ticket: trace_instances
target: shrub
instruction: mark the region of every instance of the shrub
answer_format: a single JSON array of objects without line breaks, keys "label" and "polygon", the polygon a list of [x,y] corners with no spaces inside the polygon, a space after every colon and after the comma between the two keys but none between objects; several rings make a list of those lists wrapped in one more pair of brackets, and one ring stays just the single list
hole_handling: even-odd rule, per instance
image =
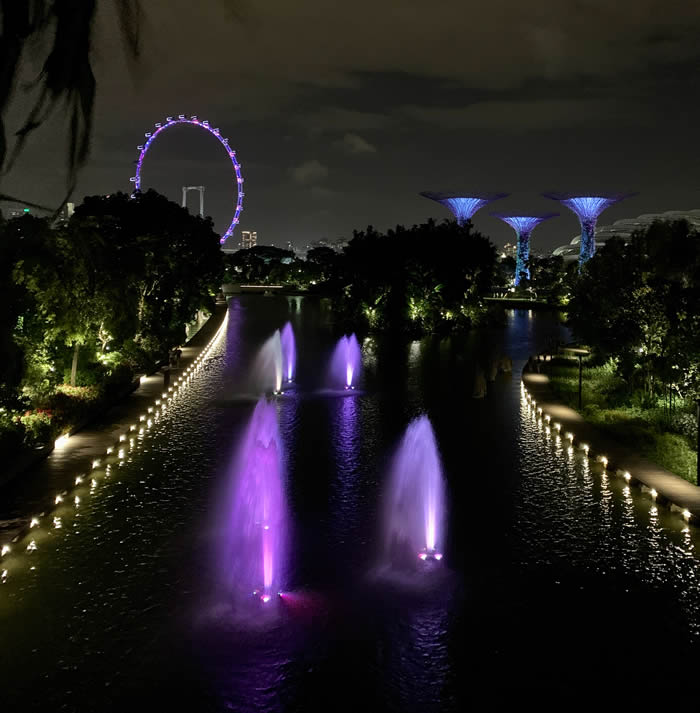
[{"label": "shrub", "polygon": [[21,424],[24,429],[24,443],[32,447],[45,445],[50,441],[53,434],[53,412],[47,409],[36,409],[32,411],[27,411],[22,415],[15,418]]}]

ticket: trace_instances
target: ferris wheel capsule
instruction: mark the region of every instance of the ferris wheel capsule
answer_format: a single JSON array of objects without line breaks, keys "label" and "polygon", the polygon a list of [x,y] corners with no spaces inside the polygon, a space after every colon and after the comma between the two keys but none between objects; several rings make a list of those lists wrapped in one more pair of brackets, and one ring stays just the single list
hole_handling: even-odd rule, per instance
[{"label": "ferris wheel capsule", "polygon": [[181,113],[175,121],[172,116],[168,116],[165,124],[159,122],[155,124],[157,131],[145,133],[146,143],[138,146],[139,156],[135,162],[136,166],[136,175],[130,178],[130,182],[135,184],[131,197],[135,197],[141,193],[141,172],[146,153],[157,136],[165,129],[178,123],[182,123],[200,126],[213,135],[224,147],[234,169],[236,180],[234,184],[237,188],[237,196],[234,214],[228,229],[220,240],[222,244],[233,234],[235,227],[239,222],[239,216],[243,208],[242,204],[244,195],[242,188],[243,181],[240,171],[241,167],[236,157],[236,151],[231,149],[228,138],[222,138],[219,127],[213,128],[208,120],[200,121],[196,115],[189,117]]}]

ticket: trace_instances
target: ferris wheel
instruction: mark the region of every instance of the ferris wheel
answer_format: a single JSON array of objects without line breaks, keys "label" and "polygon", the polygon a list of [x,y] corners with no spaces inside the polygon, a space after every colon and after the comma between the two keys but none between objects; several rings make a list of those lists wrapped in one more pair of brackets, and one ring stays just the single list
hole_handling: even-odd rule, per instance
[{"label": "ferris wheel", "polygon": [[134,185],[134,193],[141,191],[141,173],[144,159],[149,149],[160,133],[173,126],[187,124],[204,129],[215,137],[225,149],[234,168],[237,196],[234,214],[229,226],[219,241],[223,244],[232,235],[239,220],[240,213],[243,209],[243,186],[244,180],[241,174],[241,166],[236,157],[236,151],[231,148],[228,139],[222,137],[219,129],[211,127],[209,121],[201,120],[196,116],[188,116],[181,114],[176,118],[171,116],[167,117],[165,123],[155,123],[155,131],[145,133],[146,143],[137,147],[140,152],[136,165],[136,174],[129,179]]}]

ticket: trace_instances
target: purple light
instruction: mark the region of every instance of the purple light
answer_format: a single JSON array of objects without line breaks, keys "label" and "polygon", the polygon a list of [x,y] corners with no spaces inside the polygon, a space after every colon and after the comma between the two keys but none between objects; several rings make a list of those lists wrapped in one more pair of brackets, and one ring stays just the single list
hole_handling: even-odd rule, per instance
[{"label": "purple light", "polygon": [[291,323],[287,322],[281,332],[281,344],[283,367],[284,373],[288,382],[292,382],[295,374],[296,356],[296,352],[294,332]]},{"label": "purple light", "polygon": [[145,134],[147,141],[144,145],[138,147],[140,153],[137,163],[136,174],[134,178],[134,192],[141,191],[141,172],[144,159],[151,145],[160,133],[170,127],[180,124],[190,124],[204,129],[214,136],[224,147],[231,160],[236,175],[237,193],[236,207],[233,219],[224,234],[220,239],[220,243],[224,244],[229,237],[233,234],[235,227],[238,223],[240,214],[243,209],[242,203],[244,194],[241,188],[244,181],[241,175],[241,164],[237,161],[235,151],[231,151],[226,140],[221,137],[218,129],[211,128],[208,121],[200,122],[195,115],[188,118],[184,115],[179,115],[177,119],[168,117],[165,124],[156,124],[156,129],[154,133],[149,132]]},{"label": "purple light", "polygon": [[610,206],[636,194],[634,193],[591,196],[582,196],[573,194],[551,193],[544,193],[543,196],[558,201],[574,212],[579,219],[581,227],[581,237],[579,263],[580,267],[595,254],[595,229],[598,216]]},{"label": "purple light", "polygon": [[514,285],[518,286],[524,274],[528,280],[530,277],[530,273],[527,263],[529,259],[529,248],[530,234],[538,224],[559,214],[554,213],[537,216],[527,216],[509,215],[497,213],[492,213],[493,217],[498,217],[509,225],[515,230],[517,238],[517,253]]},{"label": "purple light", "polygon": [[489,203],[502,198],[507,197],[507,193],[492,193],[476,194],[472,196],[462,196],[458,194],[448,193],[421,192],[420,195],[445,205],[454,215],[459,225],[465,224],[480,208]]},{"label": "purple light", "polygon": [[256,406],[231,468],[232,489],[225,522],[225,538],[222,552],[221,573],[228,589],[243,596],[250,591],[264,603],[270,600],[273,593],[279,591],[283,582],[287,542],[287,517],[283,478],[282,449],[275,405],[262,398]]},{"label": "purple light", "polygon": [[354,389],[355,385],[359,379],[361,364],[361,349],[354,333],[349,336],[345,336],[341,337],[336,346],[331,361],[331,376],[332,386],[336,388],[342,384],[345,390]]},{"label": "purple light", "polygon": [[418,553],[420,560],[435,558],[437,545],[444,537],[444,517],[446,500],[445,487],[437,445],[432,427],[427,416],[421,416],[410,423],[398,448],[391,467],[384,519],[385,523],[386,551],[389,562],[393,564],[405,561],[406,553]]}]

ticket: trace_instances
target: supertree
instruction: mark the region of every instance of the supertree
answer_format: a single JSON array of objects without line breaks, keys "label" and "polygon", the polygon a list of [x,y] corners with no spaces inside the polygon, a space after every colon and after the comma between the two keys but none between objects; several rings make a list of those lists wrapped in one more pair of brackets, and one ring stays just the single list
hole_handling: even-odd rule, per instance
[{"label": "supertree", "polygon": [[439,202],[448,208],[454,215],[459,225],[464,225],[481,208],[485,205],[491,202],[508,196],[510,194],[504,193],[482,193],[466,196],[456,193],[451,193],[429,192],[420,192],[420,195],[429,199]]},{"label": "supertree", "polygon": [[610,206],[636,194],[632,193],[601,194],[593,196],[583,196],[575,194],[561,193],[542,193],[544,197],[560,202],[576,214],[579,219],[581,227],[581,235],[579,261],[579,269],[595,254],[595,227],[599,215]]},{"label": "supertree", "polygon": [[559,215],[558,213],[552,213],[536,216],[527,216],[496,213],[490,214],[502,220],[512,227],[516,233],[517,239],[517,252],[514,285],[518,286],[524,274],[528,280],[530,277],[530,273],[527,263],[529,256],[529,244],[530,236],[535,227],[544,221]]}]

